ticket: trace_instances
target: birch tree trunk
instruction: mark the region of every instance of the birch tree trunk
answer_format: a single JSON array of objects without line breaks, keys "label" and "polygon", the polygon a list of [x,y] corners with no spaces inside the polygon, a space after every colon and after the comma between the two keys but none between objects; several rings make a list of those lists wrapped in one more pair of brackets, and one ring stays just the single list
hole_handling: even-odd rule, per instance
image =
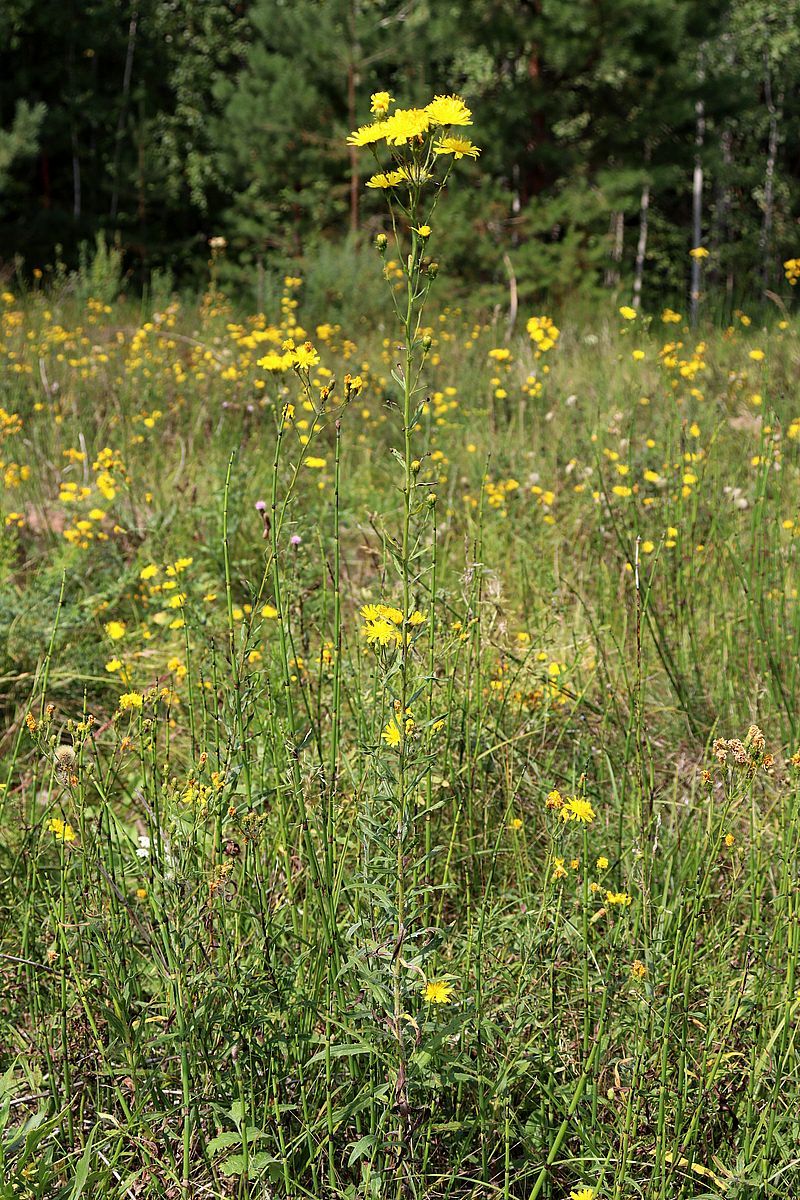
[{"label": "birch tree trunk", "polygon": [[650,198],[650,183],[646,182],[642,190],[640,204],[640,220],[635,265],[632,305],[637,311],[640,306],[648,232],[648,217]]},{"label": "birch tree trunk", "polygon": [[615,287],[619,284],[620,278],[619,265],[622,259],[624,240],[624,213],[620,211],[611,214],[609,233],[613,238],[611,254],[611,265],[606,272],[605,277],[606,286]]},{"label": "birch tree trunk", "polygon": [[[695,158],[693,177],[692,210],[692,228],[693,248],[699,248],[702,237],[702,197],[704,176],[702,161],[702,153],[705,131],[705,115],[704,100],[698,99],[695,108],[696,115]],[[701,258],[693,255],[691,270],[690,317],[692,325],[696,325],[699,309],[701,274]]]}]

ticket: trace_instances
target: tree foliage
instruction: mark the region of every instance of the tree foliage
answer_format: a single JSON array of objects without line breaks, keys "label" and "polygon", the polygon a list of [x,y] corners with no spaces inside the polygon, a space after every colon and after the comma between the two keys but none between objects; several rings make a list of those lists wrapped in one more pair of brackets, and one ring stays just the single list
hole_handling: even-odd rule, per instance
[{"label": "tree foliage", "polygon": [[[378,226],[380,209],[363,196],[343,135],[366,118],[371,91],[387,88],[404,104],[439,92],[460,91],[482,116],[474,135],[485,151],[468,196],[443,205],[454,265],[464,282],[500,295],[510,263],[524,293],[591,291],[604,284],[629,291],[637,248],[642,191],[646,187],[650,216],[643,268],[645,298],[685,289],[691,243],[691,186],[696,157],[703,166],[702,240],[712,252],[704,282],[734,300],[779,279],[781,260],[797,252],[800,121],[800,0],[353,0],[70,0],[57,7],[7,0],[0,15],[0,231],[6,259],[20,254],[30,266],[48,263],[58,245],[69,263],[100,233],[121,247],[127,269],[140,276],[166,264],[185,277],[205,261],[207,238],[222,235],[228,240],[227,270],[247,282],[350,231],[369,236]],[[698,143],[697,112],[705,123]]]}]

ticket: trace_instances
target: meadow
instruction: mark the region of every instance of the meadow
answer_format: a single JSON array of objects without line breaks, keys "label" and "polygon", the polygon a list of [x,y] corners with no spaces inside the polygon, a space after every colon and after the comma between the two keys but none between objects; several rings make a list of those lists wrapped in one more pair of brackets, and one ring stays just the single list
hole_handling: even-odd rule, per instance
[{"label": "meadow", "polygon": [[395,143],[393,171],[418,169],[386,232],[336,287],[287,274],[255,316],[224,294],[217,275],[226,247],[211,243],[208,289],[195,301],[168,293],[125,297],[108,259],[70,277],[9,283],[0,300],[0,434],[3,508],[0,673],[0,974],[0,1194],[2,1198],[385,1197],[587,1200],[790,1197],[800,1193],[797,1033],[800,932],[797,539],[800,532],[800,327],[790,308],[794,266],[773,309],[690,326],[677,308],[646,314],[613,299],[578,322],[565,312],[480,313],[450,301],[433,255],[448,251],[430,208],[443,182],[426,126]]}]

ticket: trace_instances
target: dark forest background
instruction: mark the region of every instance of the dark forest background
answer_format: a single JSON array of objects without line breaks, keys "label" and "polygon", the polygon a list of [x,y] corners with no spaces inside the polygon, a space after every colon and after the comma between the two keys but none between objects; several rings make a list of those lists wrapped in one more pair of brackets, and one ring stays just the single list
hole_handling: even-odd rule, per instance
[{"label": "dark forest background", "polygon": [[72,269],[105,245],[119,250],[130,284],[146,283],[155,271],[188,287],[206,271],[209,238],[223,236],[228,244],[221,269],[228,284],[258,294],[264,280],[293,261],[325,258],[333,274],[383,222],[382,198],[364,192],[361,177],[372,168],[368,155],[350,155],[345,134],[368,118],[370,92],[386,88],[404,105],[426,102],[434,93],[458,91],[475,111],[473,138],[484,152],[436,222],[446,234],[448,271],[463,289],[488,300],[503,293],[513,275],[523,300],[591,298],[603,288],[655,305],[690,291],[691,247],[704,245],[703,290],[727,308],[785,289],[782,262],[800,252],[800,0],[241,0],[36,0],[4,0],[0,13],[0,264],[24,273],[58,264]]}]

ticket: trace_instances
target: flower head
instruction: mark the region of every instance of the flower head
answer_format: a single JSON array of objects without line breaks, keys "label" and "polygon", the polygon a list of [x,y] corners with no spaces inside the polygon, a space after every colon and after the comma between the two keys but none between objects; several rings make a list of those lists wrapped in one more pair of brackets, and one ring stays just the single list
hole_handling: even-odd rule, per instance
[{"label": "flower head", "polygon": [[47,829],[54,835],[56,839],[66,843],[73,843],[76,839],[76,835],[72,826],[59,818],[51,818],[48,822]]},{"label": "flower head", "polygon": [[440,1004],[448,1004],[455,989],[453,985],[446,981],[440,981],[432,980],[427,982],[423,990],[424,999],[429,1003]]},{"label": "flower head", "polygon": [[434,145],[434,150],[437,155],[453,154],[455,161],[465,156],[475,159],[481,154],[480,148],[476,146],[467,138],[455,135],[446,135],[438,139]]},{"label": "flower head", "polygon": [[425,110],[429,117],[432,125],[439,126],[464,126],[472,124],[472,114],[461,97],[454,95],[448,96],[437,96],[427,105]]},{"label": "flower head", "polygon": [[396,146],[403,145],[416,138],[422,137],[430,127],[431,121],[429,114],[423,109],[411,108],[413,109],[398,109],[383,123],[385,127],[384,135],[388,144]]},{"label": "flower head", "polygon": [[367,620],[361,631],[363,636],[370,645],[384,647],[400,645],[402,638],[401,631],[392,623],[381,616],[373,620]]},{"label": "flower head", "polygon": [[564,821],[576,821],[580,823],[590,824],[595,818],[595,813],[590,803],[582,797],[573,797],[567,801],[561,809],[561,816]]},{"label": "flower head", "polygon": [[396,748],[400,746],[402,739],[402,733],[396,719],[394,717],[384,728],[382,735],[384,742],[391,748]]},{"label": "flower head", "polygon": [[378,173],[370,177],[365,184],[367,188],[384,190],[395,187],[402,183],[404,178],[402,171],[398,169],[385,173]]},{"label": "flower head", "polygon": [[359,127],[347,137],[347,144],[356,147],[362,147],[373,144],[383,139],[386,136],[388,121],[377,121],[372,124]]},{"label": "flower head", "polygon": [[319,354],[310,342],[306,342],[295,350],[294,355],[294,365],[306,370],[314,366],[318,365],[320,361]]},{"label": "flower head", "polygon": [[380,91],[371,95],[371,112],[377,117],[383,117],[387,114],[390,107],[394,102],[394,98],[387,91]]},{"label": "flower head", "polygon": [[77,768],[77,757],[74,748],[68,744],[62,744],[57,746],[55,752],[56,770],[61,777],[69,780]]}]

